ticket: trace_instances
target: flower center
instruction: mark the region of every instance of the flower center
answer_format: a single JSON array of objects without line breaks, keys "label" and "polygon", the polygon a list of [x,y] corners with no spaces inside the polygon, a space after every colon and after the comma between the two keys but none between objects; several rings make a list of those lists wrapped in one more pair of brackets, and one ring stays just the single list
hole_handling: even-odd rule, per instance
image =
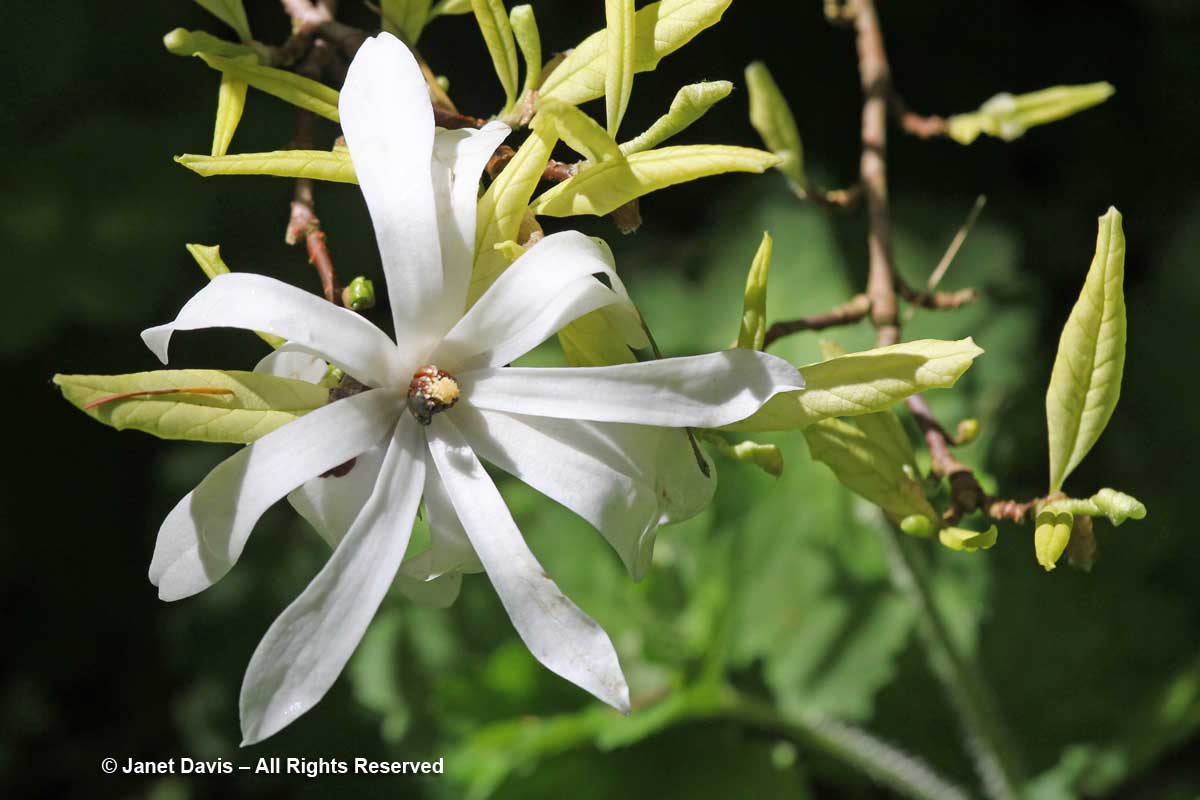
[{"label": "flower center", "polygon": [[460,396],[460,388],[454,377],[445,371],[433,365],[426,365],[417,370],[410,384],[407,404],[410,411],[422,425],[429,425],[434,414],[447,410],[456,404]]}]

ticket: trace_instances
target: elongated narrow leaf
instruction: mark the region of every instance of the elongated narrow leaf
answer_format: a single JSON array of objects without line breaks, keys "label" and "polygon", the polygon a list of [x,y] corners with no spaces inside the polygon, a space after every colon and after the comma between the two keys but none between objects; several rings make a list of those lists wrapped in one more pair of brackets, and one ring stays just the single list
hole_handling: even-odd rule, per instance
[{"label": "elongated narrow leaf", "polygon": [[510,12],[510,24],[525,64],[525,78],[521,93],[526,95],[536,90],[541,80],[542,62],[542,47],[535,15],[531,5],[526,4],[513,7]]},{"label": "elongated narrow leaf", "polygon": [[[635,45],[633,66],[636,73],[654,69],[662,58],[685,45],[702,31],[718,22],[733,0],[663,0],[647,5],[636,12],[634,22]],[[608,52],[607,31],[601,30],[586,38],[549,74],[541,86],[541,95],[576,105],[605,95]]]},{"label": "elongated narrow leaf", "polygon": [[522,221],[527,211],[530,198],[542,176],[548,159],[558,139],[557,127],[554,121],[539,114],[532,121],[530,135],[480,199],[477,210],[475,259],[468,301],[473,303],[507,267],[508,263],[502,253],[495,249],[495,245],[510,240],[517,240]]},{"label": "elongated narrow leaf", "polygon": [[242,0],[195,0],[199,5],[234,29],[240,39],[244,41],[251,39],[251,33]]},{"label": "elongated narrow leaf", "polygon": [[982,132],[1009,142],[1020,137],[1031,127],[1060,120],[1103,102],[1114,94],[1115,88],[1105,81],[1091,84],[1072,86],[1057,86],[1026,94],[1016,95],[1001,93],[989,99],[976,112],[951,116],[948,122],[948,136],[963,145],[971,144]]},{"label": "elongated narrow leaf", "polygon": [[958,341],[918,340],[837,357],[800,368],[806,388],[802,391],[776,395],[750,418],[726,427],[730,430],[755,432],[803,429],[822,419],[862,415],[883,411],[905,397],[926,390],[951,387],[983,351],[969,337]]},{"label": "elongated narrow leaf", "polygon": [[1114,526],[1118,526],[1128,519],[1140,520],[1146,516],[1147,510],[1145,505],[1132,496],[1110,488],[1103,488],[1089,499],[1069,499],[1056,501],[1046,506],[1045,510],[1065,511],[1077,516],[1106,516]]},{"label": "elongated narrow leaf", "polygon": [[1120,393],[1126,346],[1126,319],[1123,289],[1125,246],[1121,215],[1114,207],[1100,218],[1095,254],[1082,291],[1062,332],[1046,399],[1049,441],[1050,492],[1059,491],[1068,475],[1083,459],[1101,435],[1115,409]]},{"label": "elongated narrow leaf", "polygon": [[[222,274],[226,274],[231,271],[223,259],[218,245],[208,246],[189,242],[186,246],[187,251],[210,280]],[[285,343],[286,339],[267,333],[255,332],[261,339],[273,348],[277,349]]]},{"label": "elongated narrow leaf", "polygon": [[211,154],[215,157],[224,156],[227,152],[244,110],[248,86],[245,82],[227,75],[222,75],[218,97],[218,102]]},{"label": "elongated narrow leaf", "polygon": [[806,182],[804,171],[802,143],[792,111],[765,64],[761,62],[754,62],[745,69],[745,77],[750,99],[750,121],[768,148],[782,159],[778,167],[797,188],[802,188]]},{"label": "elongated narrow leaf", "polygon": [[634,199],[673,185],[727,172],[746,172],[761,173],[778,162],[778,158],[772,154],[749,148],[721,145],[694,145],[669,147],[632,154],[627,159],[613,160],[587,167],[574,177],[552,188],[535,200],[531,207],[536,214],[559,217],[582,214],[605,215]]},{"label": "elongated narrow leaf", "polygon": [[576,107],[552,99],[538,104],[538,112],[553,120],[557,128],[559,138],[574,150],[592,162],[597,162],[623,158],[623,154],[612,136],[594,120]]},{"label": "elongated narrow leaf", "polygon": [[469,13],[472,11],[471,0],[441,0],[434,5],[430,12],[430,19],[442,15],[456,15]]},{"label": "elongated narrow leaf", "polygon": [[632,90],[635,65],[635,21],[634,0],[606,0],[606,53],[605,90],[607,129],[610,136],[615,138],[628,105]]},{"label": "elongated narrow leaf", "polygon": [[228,58],[235,58],[247,56],[257,56],[257,50],[251,45],[229,42],[202,31],[190,31],[183,28],[176,28],[165,35],[163,41],[165,48],[172,54],[183,56],[193,56],[201,53]]},{"label": "elongated narrow leaf", "polygon": [[425,25],[430,17],[431,7],[431,0],[381,0],[380,6],[383,30],[398,36],[410,44],[416,44]]},{"label": "elongated narrow leaf", "polygon": [[512,29],[502,0],[471,0],[471,6],[490,54],[497,75],[505,93],[505,112],[512,108],[516,102],[518,82],[518,57]]},{"label": "elongated narrow leaf", "polygon": [[621,151],[627,155],[653,148],[684,130],[703,116],[714,105],[728,96],[734,87],[730,81],[713,81],[687,85],[680,89],[673,100],[667,113],[658,119],[645,132],[621,145]]},{"label": "elongated narrow leaf", "polygon": [[769,233],[765,232],[748,274],[744,294],[743,313],[736,346],[742,348],[762,350],[764,345],[766,328],[766,308],[767,286],[773,251],[773,241]]},{"label": "elongated narrow leaf", "polygon": [[307,178],[344,183],[358,183],[348,151],[336,151],[285,150],[265,153],[255,153],[228,155],[217,157],[189,154],[176,157],[176,161],[191,170],[205,177],[217,175],[268,175],[293,178]]},{"label": "elongated narrow leaf", "polygon": [[937,515],[925,498],[916,477],[910,474],[902,462],[894,458],[889,447],[882,445],[852,422],[829,419],[818,422],[804,430],[804,435],[813,458],[829,466],[842,484],[861,496],[884,509],[890,518],[897,522],[913,515],[920,515],[932,519]]},{"label": "elongated narrow leaf", "polygon": [[[328,390],[307,382],[247,372],[208,370],[162,370],[122,375],[57,375],[53,378],[67,401],[79,408],[96,404],[84,411],[97,420],[118,430],[129,429],[139,430],[161,438],[210,442],[249,443],[306,413],[324,405],[328,400]],[[162,393],[176,389],[179,393]]]},{"label": "elongated narrow leaf", "polygon": [[246,60],[232,59],[201,52],[199,56],[210,66],[233,78],[240,80],[259,90],[275,96],[285,101],[336,122],[340,121],[338,114],[338,91],[316,81],[287,71],[250,63]]}]

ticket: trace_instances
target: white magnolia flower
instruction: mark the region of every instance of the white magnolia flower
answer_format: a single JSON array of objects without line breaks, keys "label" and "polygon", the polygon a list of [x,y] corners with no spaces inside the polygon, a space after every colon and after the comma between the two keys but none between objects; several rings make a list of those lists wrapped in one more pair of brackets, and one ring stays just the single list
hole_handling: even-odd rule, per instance
[{"label": "white magnolia flower", "polygon": [[[423,497],[434,541],[419,567],[426,578],[483,566],[524,643],[544,666],[622,711],[629,709],[628,688],[607,634],[559,590],[531,553],[479,457],[515,475],[596,525],[631,564],[649,556],[645,540],[664,513],[654,484],[660,427],[719,426],[747,417],[776,393],[802,387],[800,374],[779,358],[745,350],[600,368],[542,369],[504,367],[586,312],[629,303],[604,248],[574,231],[548,236],[522,256],[464,313],[473,258],[478,180],[487,159],[509,130],[502,125],[435,133],[431,105],[421,73],[407,48],[388,34],[366,41],[351,66],[340,100],[341,123],[377,235],[395,325],[396,342],[361,316],[279,281],[247,273],[218,276],[184,305],[174,322],[145,331],[142,338],[164,362],[173,331],[232,326],[287,338],[285,350],[319,356],[362,383],[364,390],[314,411],[255,441],[218,466],[172,510],[160,531],[149,574],[165,600],[183,598],[209,587],[233,566],[259,516],[287,494],[336,548],[321,572],[271,626],[251,659],[240,695],[244,744],[270,736],[312,707],[336,680],[401,568],[419,504]],[[318,477],[357,457],[345,478]],[[681,460],[698,472],[689,452]]]}]

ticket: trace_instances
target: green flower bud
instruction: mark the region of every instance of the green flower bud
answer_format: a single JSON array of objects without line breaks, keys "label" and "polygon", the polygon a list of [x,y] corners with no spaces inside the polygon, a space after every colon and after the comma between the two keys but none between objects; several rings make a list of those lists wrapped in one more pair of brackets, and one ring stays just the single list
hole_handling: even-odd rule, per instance
[{"label": "green flower bud", "polygon": [[968,444],[978,436],[981,426],[978,420],[970,417],[959,422],[956,431],[956,443],[960,445]]},{"label": "green flower bud", "polygon": [[906,517],[900,521],[899,526],[903,532],[909,535],[923,538],[931,536],[935,528],[933,521],[927,516],[919,514],[914,514]]},{"label": "green flower bud", "polygon": [[375,292],[372,280],[359,276],[343,289],[342,296],[342,302],[344,306],[355,311],[360,311],[375,307]]}]

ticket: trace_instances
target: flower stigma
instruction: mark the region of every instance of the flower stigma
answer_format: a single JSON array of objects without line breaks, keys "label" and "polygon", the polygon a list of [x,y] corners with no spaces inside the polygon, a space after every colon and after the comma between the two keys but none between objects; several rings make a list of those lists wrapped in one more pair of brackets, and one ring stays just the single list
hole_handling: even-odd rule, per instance
[{"label": "flower stigma", "polygon": [[417,370],[410,384],[407,405],[414,417],[423,425],[429,425],[434,414],[447,410],[456,404],[460,396],[460,388],[455,378],[447,372],[434,365],[426,365]]}]

